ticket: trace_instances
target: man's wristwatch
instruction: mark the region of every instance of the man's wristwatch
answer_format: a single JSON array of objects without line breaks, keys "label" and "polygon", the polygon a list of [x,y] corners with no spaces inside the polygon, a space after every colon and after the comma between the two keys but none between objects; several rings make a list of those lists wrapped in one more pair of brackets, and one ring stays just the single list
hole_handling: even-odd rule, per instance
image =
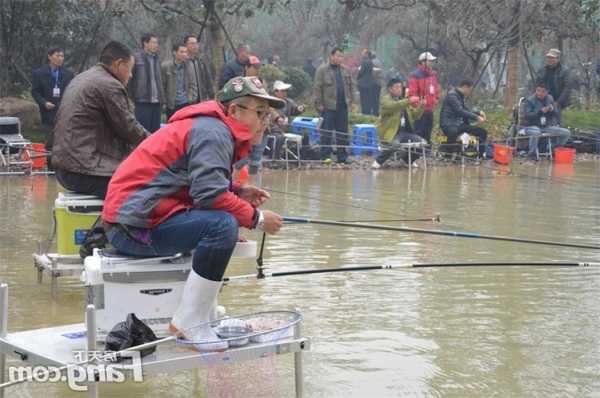
[{"label": "man's wristwatch", "polygon": [[265,221],[264,219],[264,215],[262,211],[258,211],[258,220],[256,226],[256,228],[260,229],[262,232],[264,225]]}]

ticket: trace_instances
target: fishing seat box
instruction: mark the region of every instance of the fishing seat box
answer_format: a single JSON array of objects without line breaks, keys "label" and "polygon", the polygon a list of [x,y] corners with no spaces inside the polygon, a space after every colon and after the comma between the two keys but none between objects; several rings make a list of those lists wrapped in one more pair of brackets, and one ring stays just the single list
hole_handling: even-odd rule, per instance
[{"label": "fishing seat box", "polygon": [[77,255],[87,233],[101,214],[103,207],[104,201],[96,196],[68,192],[62,193],[61,191],[56,199],[54,209],[56,228],[57,250],[59,255]]},{"label": "fishing seat box", "polygon": [[[83,272],[81,278],[86,287],[87,303],[96,306],[96,319],[99,338],[104,338],[118,322],[124,322],[129,313],[133,313],[151,328],[157,336],[168,335],[168,325],[179,303],[185,282],[192,267],[192,254],[180,254],[168,257],[130,257],[95,248],[93,255],[85,258]],[[233,257],[255,258],[256,254],[256,241],[238,242]]]}]

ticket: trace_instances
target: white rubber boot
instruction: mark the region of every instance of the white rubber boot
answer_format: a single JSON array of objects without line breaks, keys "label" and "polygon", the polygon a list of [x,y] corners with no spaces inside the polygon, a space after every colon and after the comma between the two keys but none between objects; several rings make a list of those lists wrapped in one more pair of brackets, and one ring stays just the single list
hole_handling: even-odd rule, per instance
[{"label": "white rubber boot", "polygon": [[180,303],[173,317],[169,328],[172,333],[192,341],[198,351],[213,351],[226,350],[228,347],[228,342],[220,340],[208,323],[212,314],[214,306],[216,308],[216,298],[219,292],[222,282],[216,282],[203,278],[191,269],[185,285]]}]

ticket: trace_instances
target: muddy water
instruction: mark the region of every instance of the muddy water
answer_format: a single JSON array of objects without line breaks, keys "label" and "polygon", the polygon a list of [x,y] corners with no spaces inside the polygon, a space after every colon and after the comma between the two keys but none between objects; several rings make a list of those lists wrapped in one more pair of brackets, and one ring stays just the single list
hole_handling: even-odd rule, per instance
[{"label": "muddy water", "polygon": [[[305,317],[304,334],[312,338],[313,348],[305,357],[305,393],[306,397],[485,396],[599,396],[600,390],[600,306],[598,298],[600,268],[517,268],[445,268],[328,274],[270,279],[233,284],[225,288],[219,300],[233,313],[300,307]],[[408,171],[266,171],[259,184],[288,194],[273,192],[270,208],[286,215],[337,220],[373,220],[432,217],[440,213],[442,222],[399,223],[391,224],[517,236],[525,238],[600,244],[600,164],[592,161],[559,168],[543,162],[536,166],[514,166],[511,173],[488,165]],[[540,246],[381,231],[307,225],[286,225],[279,236],[266,239],[265,264],[271,271],[359,265],[475,261],[600,261],[600,251]],[[61,278],[59,298],[51,301],[48,281],[38,286],[30,259],[37,240],[47,237],[57,188],[54,178],[40,177],[0,177],[0,280],[10,285],[9,330],[14,331],[83,321],[84,291],[77,279]],[[102,386],[102,397],[292,396],[292,356],[281,356],[248,366],[155,376],[141,383]],[[62,385],[30,383],[8,391],[9,397],[82,397]],[[228,268],[229,275],[254,273],[255,263],[237,260]]]}]

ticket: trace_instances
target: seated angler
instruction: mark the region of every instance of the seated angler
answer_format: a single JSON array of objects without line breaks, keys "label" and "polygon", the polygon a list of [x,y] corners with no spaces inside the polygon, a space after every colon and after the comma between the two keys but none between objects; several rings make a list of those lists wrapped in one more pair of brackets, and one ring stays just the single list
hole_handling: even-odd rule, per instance
[{"label": "seated angler", "polygon": [[56,119],[54,131],[53,164],[56,170],[56,178],[65,189],[81,193],[105,197],[109,181],[120,162],[149,134],[135,118],[125,87],[130,77],[134,62],[133,54],[126,46],[113,40],[105,46],[100,55],[98,64],[75,77],[64,94]]},{"label": "seated angler", "polygon": [[[395,153],[400,153],[402,158],[405,162],[409,162],[409,155],[407,150],[402,148],[402,144],[409,143],[409,142],[427,144],[427,141],[417,134],[414,128],[415,121],[420,118],[424,110],[424,102],[417,97],[404,98],[405,88],[402,80],[394,78],[389,80],[387,85],[388,89],[388,93],[382,97],[380,108],[380,116],[377,128],[380,140],[389,147],[383,150],[373,163],[372,168],[376,169],[381,167]],[[411,160],[415,161],[420,157],[415,151],[411,156]]]},{"label": "seated angler", "polygon": [[454,88],[449,91],[443,102],[440,117],[440,126],[444,134],[447,138],[447,142],[454,151],[456,148],[455,144],[460,136],[465,133],[475,136],[479,139],[479,154],[482,155],[485,147],[485,142],[487,138],[487,131],[483,128],[470,125],[473,121],[481,123],[486,121],[485,113],[481,111],[475,112],[466,107],[465,102],[466,97],[471,95],[473,87],[473,82],[469,80],[463,80]]},{"label": "seated angler", "polygon": [[218,101],[209,101],[186,107],[172,116],[169,124],[144,141],[119,167],[111,180],[102,216],[109,240],[117,250],[127,255],[140,256],[170,255],[194,250],[192,269],[184,288],[180,304],[172,319],[170,328],[173,333],[196,342],[198,350],[222,350],[228,347],[227,342],[219,339],[207,322],[214,317],[217,296],[222,284],[222,279],[238,239],[238,227],[258,228],[269,234],[277,233],[282,225],[282,218],[274,212],[256,209],[270,197],[267,192],[255,187],[236,184],[231,181],[233,164],[248,155],[252,145],[261,141],[271,107],[278,108],[284,105],[283,101],[268,95],[256,77],[237,77],[230,80],[217,95]]},{"label": "seated angler", "polygon": [[559,121],[553,98],[548,92],[547,87],[544,82],[540,81],[536,84],[536,93],[528,98],[525,105],[525,133],[529,137],[529,146],[528,159],[533,160],[538,160],[538,144],[541,133],[549,134],[557,138],[559,147],[564,146],[570,137],[570,131],[559,126]]},{"label": "seated angler", "polygon": [[275,110],[272,117],[273,121],[268,131],[269,136],[274,138],[275,143],[272,149],[272,159],[280,159],[283,148],[284,138],[284,134],[288,131],[291,120],[292,117],[300,115],[304,112],[304,104],[298,104],[287,96],[288,91],[293,85],[278,80],[273,83],[273,92],[276,97],[284,101],[285,101],[285,107]]}]

